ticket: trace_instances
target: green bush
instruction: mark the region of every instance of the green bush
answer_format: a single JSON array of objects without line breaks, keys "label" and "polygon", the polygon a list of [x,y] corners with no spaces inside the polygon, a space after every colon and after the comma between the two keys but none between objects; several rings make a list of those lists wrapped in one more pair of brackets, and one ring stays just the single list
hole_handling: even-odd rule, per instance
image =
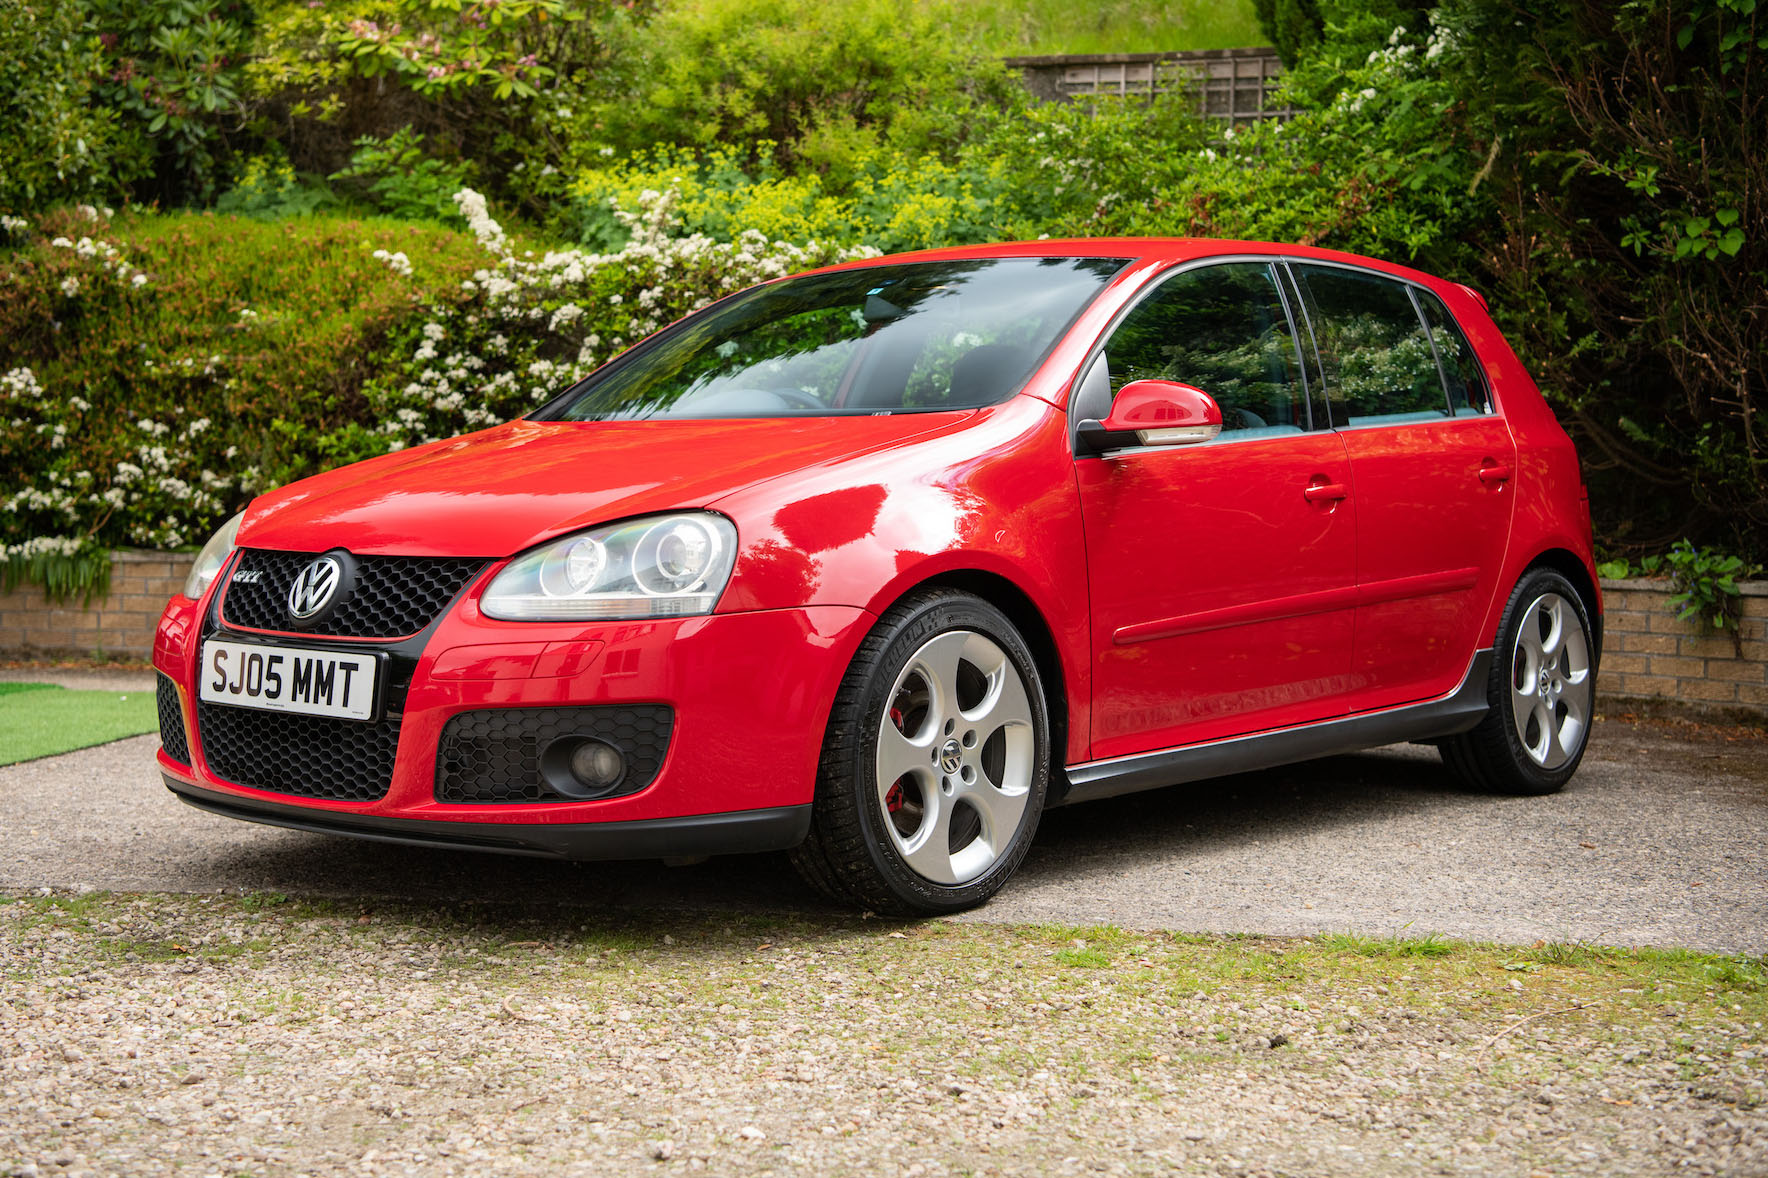
[{"label": "green bush", "polygon": [[358,139],[349,166],[329,178],[352,186],[362,199],[385,215],[406,220],[450,220],[456,215],[452,196],[466,186],[467,168],[463,163],[448,164],[423,154],[423,137],[406,126],[385,139],[367,136]]},{"label": "green bush", "polygon": [[[535,180],[542,169],[558,165],[570,145],[564,134],[582,95],[607,65],[607,30],[634,20],[649,8],[646,0],[393,0],[258,0],[259,36],[245,71],[249,102],[265,136],[279,144],[297,173],[356,172],[364,138],[387,140],[392,173],[421,176],[426,158],[452,174],[464,167],[492,180],[499,195],[528,201],[528,212],[542,213]],[[391,144],[401,132],[423,139],[423,159]]]},{"label": "green bush", "polygon": [[137,195],[169,202],[212,201],[226,172],[231,138],[243,120],[242,67],[251,47],[255,12],[249,0],[80,0],[68,6],[84,10],[98,34],[104,56],[92,97],[119,115],[133,159],[119,178],[132,182]]},{"label": "green bush", "polygon": [[74,199],[102,202],[117,190],[113,156],[118,147],[117,112],[91,103],[91,90],[102,60],[98,39],[80,9],[57,0],[0,0],[0,213],[15,214]]},{"label": "green bush", "polygon": [[608,146],[621,153],[642,152],[660,144],[699,148],[766,141],[776,146],[785,164],[836,173],[837,182],[880,142],[915,155],[961,141],[974,99],[1005,97],[1018,85],[998,62],[958,39],[930,8],[900,0],[852,0],[834,5],[823,0],[683,0],[664,9],[650,22],[630,27],[613,43],[613,68],[571,131],[576,143],[591,151]]}]

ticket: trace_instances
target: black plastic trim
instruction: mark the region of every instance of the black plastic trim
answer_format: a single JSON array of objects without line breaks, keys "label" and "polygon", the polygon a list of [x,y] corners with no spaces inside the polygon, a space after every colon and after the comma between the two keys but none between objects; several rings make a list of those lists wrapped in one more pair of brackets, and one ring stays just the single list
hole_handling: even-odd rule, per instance
[{"label": "black plastic trim", "polygon": [[335,812],[221,795],[162,773],[166,786],[188,805],[224,816],[315,833],[328,833],[390,843],[578,860],[634,860],[777,851],[797,846],[809,834],[811,804],[651,820],[576,824],[521,824],[432,821]]},{"label": "black plastic trim", "polygon": [[1494,652],[1488,648],[1475,653],[1460,686],[1448,695],[1427,702],[1181,748],[1087,763],[1066,768],[1069,787],[1057,804],[1070,804],[1363,750],[1389,743],[1445,737],[1473,729],[1488,713],[1487,684]]}]

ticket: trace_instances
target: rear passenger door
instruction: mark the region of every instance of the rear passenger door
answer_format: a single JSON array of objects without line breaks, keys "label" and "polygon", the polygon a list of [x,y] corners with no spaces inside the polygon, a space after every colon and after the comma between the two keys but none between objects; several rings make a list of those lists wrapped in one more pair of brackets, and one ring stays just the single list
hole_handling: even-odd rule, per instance
[{"label": "rear passenger door", "polygon": [[1480,628],[1495,592],[1510,529],[1516,448],[1505,421],[1496,414],[1479,361],[1441,302],[1424,288],[1349,266],[1293,264],[1327,386],[1331,422],[1347,448],[1358,521],[1356,609],[1352,667],[1352,710],[1362,711],[1431,698],[1456,688],[1466,672],[1471,654],[1486,642]]}]

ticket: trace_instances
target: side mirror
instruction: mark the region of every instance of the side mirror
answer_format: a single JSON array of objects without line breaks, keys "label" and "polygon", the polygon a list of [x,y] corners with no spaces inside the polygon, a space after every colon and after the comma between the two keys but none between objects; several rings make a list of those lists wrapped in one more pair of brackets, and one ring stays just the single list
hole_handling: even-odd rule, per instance
[{"label": "side mirror", "polygon": [[1104,421],[1081,421],[1076,434],[1095,451],[1136,445],[1147,446],[1187,445],[1210,441],[1222,431],[1221,409],[1208,393],[1187,384],[1161,380],[1140,380],[1127,383],[1117,394],[1110,413]]}]

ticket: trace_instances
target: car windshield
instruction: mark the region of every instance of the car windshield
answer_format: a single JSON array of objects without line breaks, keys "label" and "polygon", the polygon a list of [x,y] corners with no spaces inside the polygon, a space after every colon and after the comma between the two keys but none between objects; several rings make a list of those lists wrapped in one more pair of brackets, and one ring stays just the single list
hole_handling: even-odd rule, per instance
[{"label": "car windshield", "polygon": [[890,413],[974,408],[1003,401],[1023,385],[1080,312],[1127,261],[1115,258],[1045,257],[925,262],[863,268],[795,278],[746,291],[669,329],[625,359],[592,376],[536,416],[548,420],[592,420],[741,418]]}]

